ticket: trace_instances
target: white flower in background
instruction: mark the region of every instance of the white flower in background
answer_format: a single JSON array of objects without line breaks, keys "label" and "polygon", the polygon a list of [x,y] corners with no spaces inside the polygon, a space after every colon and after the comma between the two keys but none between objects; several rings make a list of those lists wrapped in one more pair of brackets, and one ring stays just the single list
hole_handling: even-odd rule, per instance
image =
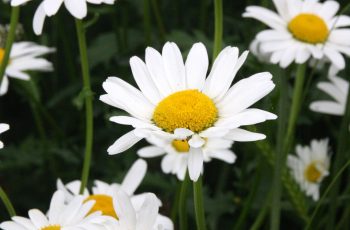
[{"label": "white flower in background", "polygon": [[350,41],[349,43],[350,31],[348,28],[342,28],[350,26],[350,17],[345,15],[335,16],[339,8],[339,3],[331,0],[321,3],[316,0],[273,0],[274,4],[277,10],[278,14],[268,9],[258,6],[248,6],[243,16],[257,19],[271,28],[257,34],[256,39],[260,44],[260,48],[263,53],[270,53],[271,56],[270,61],[275,64],[279,63],[282,68],[286,68],[294,61],[299,64],[304,63],[312,57],[316,59],[327,58],[339,69],[345,68],[345,60],[341,53],[350,56]]},{"label": "white flower in background", "polygon": [[143,138],[152,137],[186,141],[190,147],[188,155],[188,167],[190,178],[196,182],[202,170],[204,157],[203,148],[210,138],[223,138],[233,141],[254,141],[264,139],[265,135],[247,131],[239,128],[245,125],[250,125],[277,118],[274,114],[258,109],[248,108],[270,92],[275,86],[271,79],[271,74],[266,72],[256,74],[240,81],[231,87],[232,81],[248,55],[246,50],[239,58],[239,50],[235,47],[226,47],[216,58],[209,76],[206,78],[209,63],[206,49],[202,43],[195,44],[190,51],[185,64],[184,64],[180,50],[175,43],[167,42],[163,48],[162,55],[152,48],[146,48],[146,64],[139,57],[131,57],[130,64],[135,80],[140,90],[121,79],[116,77],[110,77],[103,83],[103,87],[107,94],[101,96],[100,100],[110,105],[128,112],[131,116],[113,116],[110,120],[120,124],[133,126],[135,129],[120,137],[108,150],[108,154],[117,154],[128,149]]},{"label": "white flower in background", "polygon": [[[9,130],[10,126],[8,124],[0,123],[0,134],[8,130]],[[3,142],[0,141],[0,148],[1,150],[4,146]]]},{"label": "white flower in background", "polygon": [[250,52],[261,62],[264,63],[269,63],[271,56],[271,54],[269,53],[264,52],[261,50],[261,46],[258,40],[256,39],[255,39],[250,43],[249,48]]},{"label": "white flower in background", "polygon": [[334,71],[330,71],[328,78],[331,81],[323,82],[319,82],[317,85],[318,88],[323,91],[335,100],[326,100],[316,101],[310,104],[310,110],[321,113],[340,116],[344,115],[345,111],[346,102],[349,89],[349,82],[342,78],[338,77]]},{"label": "white flower in background", "polygon": [[94,229],[95,230],[102,230],[106,229],[103,225],[109,218],[100,215],[102,214],[97,212],[89,215],[89,211],[94,203],[93,201],[85,202],[82,196],[76,196],[69,204],[65,204],[65,200],[64,193],[60,191],[56,191],[52,197],[49,210],[46,215],[42,212],[36,209],[32,209],[28,211],[29,218],[20,217],[18,216],[12,217],[12,221],[6,221],[0,224],[0,228],[4,230],[69,230],[73,229],[88,230]]},{"label": "white flower in background", "polygon": [[305,146],[303,147],[299,145],[296,146],[296,150],[297,156],[289,155],[287,163],[289,168],[291,169],[291,172],[295,179],[307,196],[312,196],[313,200],[316,201],[319,199],[319,194],[320,184],[326,175],[327,176],[329,174],[330,158],[328,154],[329,148],[328,143],[328,139],[321,140],[312,140],[310,146]]},{"label": "white flower in background", "polygon": [[[26,73],[26,71],[52,71],[53,69],[52,63],[43,58],[39,57],[46,54],[51,53],[55,51],[55,49],[44,46],[38,45],[32,42],[17,42],[19,43],[14,43],[10,55],[10,59],[8,64],[6,67],[5,74],[2,81],[0,85],[0,96],[6,94],[8,90],[9,82],[8,77],[15,78],[23,80],[29,80],[30,78],[29,74]],[[0,48],[0,64],[3,60],[4,54],[5,53],[4,49]]]},{"label": "white flower in background", "polygon": [[[87,3],[96,4],[107,4],[111,5],[114,4],[115,0],[73,0],[75,1],[69,0],[42,0],[41,4],[40,4],[35,13],[33,20],[33,29],[36,35],[41,35],[42,31],[45,20],[46,17],[50,17],[56,14],[64,2],[66,8],[72,16],[78,19],[84,19],[87,15]],[[23,5],[31,0],[11,0],[11,5],[16,6]]]},{"label": "white flower in background", "polygon": [[[188,154],[190,150],[190,146],[186,140],[177,140],[162,138],[156,138],[147,138],[147,141],[153,145],[142,148],[137,152],[140,157],[149,158],[160,156],[164,156],[161,163],[161,167],[164,173],[170,173],[176,175],[179,180],[183,180],[185,176],[188,165]],[[230,149],[233,143],[233,141],[220,138],[209,138],[203,147],[203,158],[204,162],[208,162],[215,158],[226,162],[231,164],[235,162],[236,156]]]},{"label": "white flower in background", "polygon": [[[135,208],[138,212],[145,200],[148,193],[144,193],[136,195],[133,194],[142,181],[146,173],[147,169],[147,164],[144,160],[140,159],[135,162],[127,173],[122,183],[120,184],[115,183],[109,184],[95,179],[91,194],[86,188],[83,195],[86,202],[90,200],[95,201],[95,203],[90,212],[100,211],[104,215],[112,217],[115,219],[119,218],[118,212],[116,210],[113,204],[113,200],[117,199],[117,195],[118,191],[123,190],[123,193],[126,193],[131,201],[134,208]],[[79,194],[81,182],[79,181],[74,181],[64,185],[61,180],[57,180],[57,189],[64,192],[67,201],[69,201]],[[172,223],[168,218],[161,215],[157,216],[157,224],[162,225],[163,222],[167,223],[168,222]],[[160,200],[156,199],[159,207],[161,204]]]}]

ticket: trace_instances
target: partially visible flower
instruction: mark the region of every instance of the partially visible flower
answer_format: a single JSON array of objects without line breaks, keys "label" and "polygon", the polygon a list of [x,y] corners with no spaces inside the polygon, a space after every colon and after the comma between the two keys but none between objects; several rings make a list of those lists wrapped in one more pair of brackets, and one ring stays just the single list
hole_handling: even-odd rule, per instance
[{"label": "partially visible flower", "polygon": [[[161,163],[161,168],[164,173],[170,173],[176,175],[179,180],[183,180],[185,176],[189,164],[188,159],[190,148],[189,143],[185,140],[178,140],[157,138],[153,137],[154,138],[147,138],[147,141],[153,145],[142,148],[137,152],[140,157],[149,158],[160,156],[164,156]],[[204,162],[208,162],[215,158],[226,162],[231,164],[235,162],[236,156],[230,149],[234,141],[220,138],[209,138],[203,147],[203,158]]]},{"label": "partially visible flower", "polygon": [[100,212],[89,214],[89,211],[94,204],[93,201],[84,202],[83,196],[76,196],[72,201],[65,205],[65,200],[64,193],[60,191],[56,191],[51,200],[50,207],[46,215],[38,209],[32,209],[28,211],[29,218],[21,217],[18,216],[12,217],[12,221],[6,221],[0,224],[0,228],[4,230],[67,230],[74,229],[89,230],[93,229],[100,230],[105,230],[104,224],[110,219],[103,216],[102,217]]},{"label": "partially visible flower", "polygon": [[326,82],[319,82],[317,85],[318,88],[327,94],[335,100],[323,100],[312,102],[310,105],[310,109],[313,111],[326,114],[342,116],[345,112],[345,107],[349,89],[349,82],[340,77],[336,76],[336,72],[332,71],[331,70],[328,77],[330,81]]},{"label": "partially visible flower", "polygon": [[206,77],[209,64],[207,50],[202,43],[195,43],[189,53],[185,64],[177,44],[168,41],[164,46],[161,54],[152,48],[146,48],[146,63],[137,57],[131,57],[130,64],[135,80],[140,90],[121,79],[116,77],[110,77],[102,84],[106,94],[99,97],[103,102],[127,112],[131,116],[116,116],[109,118],[113,122],[124,125],[130,125],[135,128],[121,137],[112,145],[107,150],[109,154],[117,154],[123,152],[144,138],[156,138],[178,140],[184,140],[190,147],[188,155],[188,166],[189,176],[193,181],[197,181],[202,171],[204,158],[203,149],[207,141],[212,138],[222,138],[233,141],[254,141],[266,138],[264,134],[249,132],[239,127],[251,125],[278,118],[277,116],[266,111],[250,107],[271,92],[275,86],[272,80],[272,75],[267,72],[259,73],[239,81],[231,87],[235,76],[247,58],[248,52],[243,52],[239,57],[239,51],[237,47],[227,47],[220,52],[213,65],[208,77]]},{"label": "partially visible flower", "polygon": [[[8,130],[9,130],[10,126],[8,124],[0,123],[0,134]],[[0,148],[1,150],[4,146],[3,142],[0,141]]]},{"label": "partially visible flower", "polygon": [[[33,29],[36,35],[41,35],[44,23],[46,17],[50,17],[56,14],[60,8],[63,3],[70,14],[74,17],[78,19],[84,19],[87,15],[87,3],[96,4],[107,4],[111,5],[114,4],[115,0],[59,0],[43,0],[37,9],[34,16],[33,23]],[[31,0],[11,0],[11,5],[16,6],[23,5]]]},{"label": "partially visible flower", "polygon": [[[10,55],[10,59],[8,64],[6,67],[5,74],[2,81],[0,85],[0,96],[6,94],[8,90],[9,82],[8,76],[9,77],[15,78],[23,80],[29,80],[30,78],[29,74],[26,73],[26,71],[52,71],[53,67],[52,63],[43,58],[39,57],[41,56],[55,51],[55,49],[44,46],[38,45],[32,42],[17,42],[19,43],[14,43]],[[4,49],[0,48],[0,63],[2,62],[5,53]]]},{"label": "partially visible flower", "polygon": [[271,28],[257,34],[256,39],[259,43],[261,52],[271,54],[270,62],[274,64],[278,63],[282,68],[286,68],[294,61],[299,64],[304,63],[311,58],[319,59],[326,58],[339,69],[345,68],[345,60],[342,54],[350,56],[350,44],[347,38],[350,37],[350,30],[344,27],[350,26],[350,17],[345,15],[335,16],[339,8],[339,4],[335,1],[329,0],[322,3],[312,0],[297,0],[293,1],[287,0],[273,0],[274,4],[277,10],[278,14],[268,9],[258,6],[248,6],[243,16],[257,19]]},{"label": "partially visible flower", "polygon": [[330,158],[328,153],[329,149],[328,143],[328,139],[324,139],[322,140],[312,140],[310,146],[305,146],[303,147],[299,145],[296,146],[296,150],[297,156],[289,155],[287,163],[290,170],[296,181],[300,186],[307,196],[311,196],[315,202],[319,199],[319,193],[320,185],[322,181],[329,173],[330,162]]},{"label": "partially visible flower", "polygon": [[249,48],[249,49],[251,52],[260,62],[265,63],[270,63],[271,53],[263,52],[262,48],[261,50],[261,45],[259,41],[256,39],[255,39],[250,43]]}]

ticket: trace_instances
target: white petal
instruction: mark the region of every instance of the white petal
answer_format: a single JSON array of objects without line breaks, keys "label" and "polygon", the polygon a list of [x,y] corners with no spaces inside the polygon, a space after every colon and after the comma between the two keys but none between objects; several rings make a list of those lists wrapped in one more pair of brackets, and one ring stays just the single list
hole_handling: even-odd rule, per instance
[{"label": "white petal", "polygon": [[45,226],[49,225],[49,223],[45,215],[39,210],[35,209],[30,209],[32,210],[29,210],[28,214],[32,222],[35,226],[36,227],[40,229]]},{"label": "white petal", "polygon": [[87,14],[87,5],[86,0],[73,0],[75,1],[69,0],[64,0],[64,3],[67,9],[75,18],[79,19],[83,19]]},{"label": "white petal", "polygon": [[148,193],[145,198],[144,202],[138,214],[138,219],[136,227],[136,230],[151,229],[152,229],[156,221],[156,220],[158,213],[159,208],[158,201],[157,197],[153,194],[152,193]]},{"label": "white petal", "polygon": [[202,147],[205,143],[205,140],[198,135],[195,134],[195,136],[194,134],[188,142],[189,145],[194,148],[198,148]]},{"label": "white petal", "polygon": [[210,153],[210,157],[218,159],[228,163],[231,164],[235,162],[237,157],[232,151],[225,149],[222,149],[218,150],[213,150],[211,154]]},{"label": "white petal", "polygon": [[230,131],[225,137],[231,140],[236,141],[243,142],[247,142],[261,140],[265,139],[266,137],[264,134],[256,133],[241,129],[237,128]]},{"label": "white petal", "polygon": [[37,35],[41,35],[42,31],[46,16],[44,9],[44,2],[42,2],[37,9],[34,15],[33,22],[33,29],[35,34]]},{"label": "white petal", "polygon": [[11,6],[13,7],[22,5],[32,0],[11,0]]},{"label": "white petal", "polygon": [[206,50],[205,46],[201,43],[197,43],[192,46],[192,47],[188,55],[185,65],[186,71],[187,87],[190,89],[197,89],[201,91],[205,82],[206,75],[208,68],[209,63],[207,50]]},{"label": "white petal", "polygon": [[345,67],[345,60],[343,56],[337,51],[329,48],[326,45],[324,48],[324,52],[325,54],[335,66],[339,69],[344,69]]},{"label": "white petal", "polygon": [[194,134],[193,131],[190,130],[185,128],[178,128],[174,130],[174,135],[179,139],[185,139],[190,136]]},{"label": "white petal", "polygon": [[281,19],[279,15],[278,15],[274,12],[265,8],[257,6],[250,6],[246,8],[246,12],[243,15],[243,17],[248,17],[253,18],[262,22],[271,28],[279,30],[285,30],[286,26],[286,22],[285,22]]},{"label": "white petal", "polygon": [[160,156],[165,154],[165,153],[164,149],[156,146],[146,146],[148,147],[144,147],[137,151],[138,156],[145,158],[151,158]]},{"label": "white petal", "polygon": [[114,207],[117,215],[118,215],[120,222],[126,226],[127,226],[127,229],[135,229],[136,225],[136,214],[129,197],[123,190],[118,190],[116,197],[113,201]]},{"label": "white petal", "polygon": [[142,139],[142,137],[137,137],[134,133],[134,131],[131,131],[122,136],[113,143],[107,150],[109,155],[112,155],[120,153],[125,151],[134,145]]},{"label": "white petal", "polygon": [[9,85],[9,80],[7,76],[5,75],[3,78],[2,82],[0,86],[0,96],[1,96],[7,93]]},{"label": "white petal", "polygon": [[132,195],[135,191],[142,181],[146,173],[147,169],[147,164],[144,160],[140,159],[138,159],[132,166],[129,170],[122,183],[121,186],[125,192],[129,195]]},{"label": "white petal", "polygon": [[56,14],[63,2],[63,0],[47,0],[43,1],[44,3],[44,9],[47,16],[51,16]]},{"label": "white petal", "polygon": [[190,179],[193,181],[197,181],[202,171],[203,165],[203,156],[202,149],[200,148],[191,148],[189,153],[188,164],[188,168]]},{"label": "white petal", "polygon": [[328,114],[333,115],[339,115],[339,116],[343,115],[345,110],[344,106],[338,103],[331,101],[317,101],[310,104],[310,108],[311,110],[316,112]]},{"label": "white petal", "polygon": [[318,13],[327,20],[329,20],[336,15],[336,14],[339,9],[339,3],[335,1],[329,0],[328,0],[323,3],[319,12]]}]

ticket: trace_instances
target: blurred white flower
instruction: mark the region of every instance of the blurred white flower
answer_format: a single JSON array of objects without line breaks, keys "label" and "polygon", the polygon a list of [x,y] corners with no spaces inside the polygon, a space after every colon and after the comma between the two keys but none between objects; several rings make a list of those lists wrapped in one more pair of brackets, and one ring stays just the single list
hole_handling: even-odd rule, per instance
[{"label": "blurred white flower", "polygon": [[[43,58],[39,57],[46,54],[51,53],[55,51],[55,49],[44,46],[38,45],[32,42],[18,42],[14,43],[10,55],[10,59],[8,64],[5,70],[5,74],[2,81],[0,85],[0,96],[6,94],[8,90],[9,82],[8,76],[9,77],[15,78],[23,80],[29,80],[30,78],[29,74],[26,73],[26,71],[52,71],[53,67],[52,63]],[[4,49],[0,48],[0,63],[2,62],[5,53]]]},{"label": "blurred white flower", "polygon": [[[8,130],[9,130],[10,126],[8,124],[0,123],[0,134]],[[3,142],[0,141],[0,148],[1,150],[4,146]]]},{"label": "blurred white flower", "polygon": [[311,196],[315,202],[319,199],[319,192],[320,184],[326,175],[327,176],[329,174],[330,158],[328,154],[329,147],[328,144],[328,139],[324,139],[322,140],[312,140],[310,146],[305,146],[303,147],[299,145],[296,146],[296,150],[297,156],[289,155],[287,163],[290,170],[296,181],[300,186],[307,196]]},{"label": "blurred white flower", "polygon": [[[137,152],[140,157],[146,158],[150,158],[160,156],[164,156],[161,163],[161,168],[164,173],[170,173],[176,175],[179,180],[184,180],[185,175],[188,167],[188,158],[190,147],[186,140],[175,140],[171,139],[150,137],[146,140],[153,145],[142,148]],[[231,164],[235,162],[236,156],[230,149],[233,143],[233,141],[220,138],[209,138],[203,147],[203,158],[204,162],[208,162],[215,158],[226,162]]]},{"label": "blurred white flower", "polygon": [[18,216],[12,217],[12,221],[6,221],[0,224],[0,228],[4,230],[67,230],[71,229],[90,230],[92,229],[97,230],[106,230],[104,223],[110,219],[103,216],[102,217],[100,212],[89,214],[89,211],[94,204],[93,201],[84,202],[83,196],[76,196],[72,201],[65,205],[65,201],[64,192],[58,191],[53,195],[47,215],[36,209],[32,209],[28,211],[29,218],[21,217]]},{"label": "blurred white flower", "polygon": [[321,3],[316,0],[273,0],[274,4],[277,10],[278,14],[268,9],[258,6],[248,6],[243,16],[257,19],[271,28],[257,34],[256,39],[259,43],[261,52],[271,54],[270,61],[275,64],[279,63],[282,68],[286,68],[294,61],[299,64],[304,63],[312,57],[316,59],[320,59],[325,57],[331,61],[331,63],[339,69],[345,68],[345,60],[341,53],[350,56],[350,41],[349,43],[350,31],[348,28],[342,28],[350,26],[350,17],[345,15],[335,16],[339,9],[339,5],[336,1],[330,0]]},{"label": "blurred white flower", "polygon": [[[110,5],[114,4],[115,0],[59,0],[43,0],[37,9],[34,16],[33,23],[33,29],[36,35],[41,35],[44,23],[46,17],[50,17],[56,14],[60,8],[63,3],[70,14],[74,17],[78,19],[82,19],[87,16],[87,3],[96,4],[110,4]],[[11,6],[17,6],[22,5],[32,0],[11,0]]]},{"label": "blurred white flower", "polygon": [[111,121],[119,124],[132,126],[136,128],[121,137],[108,149],[108,154],[118,154],[128,149],[142,139],[152,137],[168,140],[185,140],[190,147],[188,154],[188,169],[190,178],[194,181],[198,179],[202,171],[204,158],[203,149],[206,143],[212,138],[222,138],[233,141],[254,141],[266,138],[264,134],[249,132],[238,127],[255,124],[278,118],[273,114],[259,109],[249,108],[273,90],[275,86],[272,80],[272,75],[267,72],[259,73],[239,81],[231,87],[234,77],[247,58],[248,52],[246,50],[240,57],[238,47],[227,47],[221,51],[215,61],[208,77],[206,78],[209,64],[207,50],[202,43],[195,43],[189,53],[185,64],[180,51],[175,43],[167,42],[164,46],[161,54],[152,48],[146,48],[146,64],[139,57],[131,57],[130,64],[135,80],[140,90],[121,79],[116,77],[110,77],[103,83],[103,87],[107,94],[101,96],[100,100],[110,105],[128,112],[131,116],[115,116],[110,118]]}]

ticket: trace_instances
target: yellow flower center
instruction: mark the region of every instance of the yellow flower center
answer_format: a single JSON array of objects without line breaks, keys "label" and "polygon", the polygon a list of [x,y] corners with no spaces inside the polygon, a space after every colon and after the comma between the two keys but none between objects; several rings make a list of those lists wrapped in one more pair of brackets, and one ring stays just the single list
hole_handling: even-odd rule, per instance
[{"label": "yellow flower center", "polygon": [[61,226],[59,225],[51,225],[49,226],[47,226],[40,229],[42,230],[61,230]]},{"label": "yellow flower center", "polygon": [[101,211],[103,215],[110,216],[115,218],[118,219],[118,217],[114,209],[113,202],[113,200],[111,196],[100,194],[96,194],[98,195],[90,195],[86,200],[85,198],[85,202],[92,200],[96,202],[95,203],[93,207],[91,209],[89,213],[89,214],[93,213],[97,211]]},{"label": "yellow flower center", "polygon": [[318,16],[313,14],[312,14],[303,13],[296,16],[289,22],[288,27],[289,31],[293,34],[295,38],[301,41],[314,44],[321,43],[325,42],[327,39],[329,31],[327,26],[324,20]]},{"label": "yellow flower center", "polygon": [[153,114],[153,120],[158,127],[160,127],[167,132],[172,132],[178,128],[186,128],[194,132],[199,132],[205,129],[210,127],[214,124],[217,119],[218,111],[213,101],[209,97],[202,93],[197,90],[185,90],[178,92],[174,93],[163,99],[157,106]]},{"label": "yellow flower center", "polygon": [[4,57],[5,51],[4,49],[0,48],[0,65],[2,62]]},{"label": "yellow flower center", "polygon": [[314,183],[318,182],[322,175],[322,174],[317,167],[315,162],[314,162],[309,165],[308,166],[305,170],[304,174],[306,179],[310,182]]},{"label": "yellow flower center", "polygon": [[187,140],[174,140],[172,141],[172,145],[176,150],[177,152],[182,153],[188,153],[190,148],[190,147]]}]

